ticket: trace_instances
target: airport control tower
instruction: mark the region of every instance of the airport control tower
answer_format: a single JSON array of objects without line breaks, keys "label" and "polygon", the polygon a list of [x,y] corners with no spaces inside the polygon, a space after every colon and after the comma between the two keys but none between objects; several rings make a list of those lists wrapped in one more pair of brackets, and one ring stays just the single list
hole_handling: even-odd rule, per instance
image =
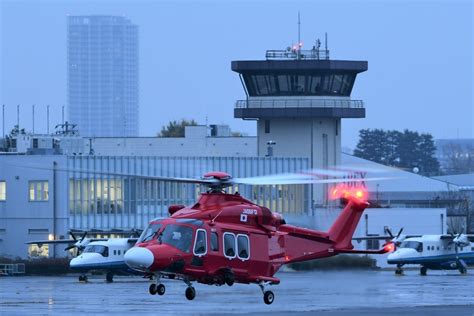
[{"label": "airport control tower", "polygon": [[[368,61],[330,60],[329,50],[320,48],[319,39],[311,50],[303,50],[299,46],[282,50],[274,50],[266,51],[266,60],[232,61],[232,70],[238,73],[247,96],[245,100],[237,100],[233,117],[257,121],[258,155],[263,156],[286,156],[309,157],[313,168],[326,168],[340,164],[341,148],[341,118],[365,118],[364,101],[351,99],[351,93],[357,74],[368,70]],[[313,207],[327,205],[327,186],[313,186],[312,195]]]}]

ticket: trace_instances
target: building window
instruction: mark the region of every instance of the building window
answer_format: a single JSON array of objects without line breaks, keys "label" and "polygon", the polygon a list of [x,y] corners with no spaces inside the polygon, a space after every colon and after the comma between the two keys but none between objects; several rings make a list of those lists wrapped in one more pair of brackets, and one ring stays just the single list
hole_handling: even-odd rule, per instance
[{"label": "building window", "polygon": [[266,134],[270,133],[270,120],[265,120],[264,123],[265,133],[268,133]]},{"label": "building window", "polygon": [[29,201],[48,201],[49,199],[49,185],[48,181],[29,181]]},{"label": "building window", "polygon": [[31,258],[45,258],[49,257],[49,245],[47,244],[42,244],[40,248],[37,244],[30,244],[28,247],[28,257]]},{"label": "building window", "polygon": [[6,181],[0,181],[0,201],[5,201],[6,199]]}]

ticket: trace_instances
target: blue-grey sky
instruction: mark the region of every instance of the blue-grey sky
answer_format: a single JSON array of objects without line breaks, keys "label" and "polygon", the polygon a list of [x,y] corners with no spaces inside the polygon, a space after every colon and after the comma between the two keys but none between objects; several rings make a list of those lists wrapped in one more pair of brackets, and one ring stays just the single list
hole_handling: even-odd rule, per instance
[{"label": "blue-grey sky", "polygon": [[204,123],[226,123],[233,129],[255,135],[255,122],[233,119],[234,100],[246,98],[238,76],[229,69],[231,60],[263,59],[266,49],[284,49],[297,39],[297,14],[300,10],[302,23],[301,36],[306,48],[310,48],[317,37],[323,38],[328,31],[331,59],[368,60],[370,70],[359,75],[351,97],[366,101],[367,119],[346,119],[343,123],[343,146],[355,147],[358,130],[363,128],[408,129],[431,133],[437,138],[474,138],[473,70],[473,5],[471,1],[168,1],[20,1],[0,0],[1,38],[1,72],[0,103],[6,104],[6,131],[16,123],[16,104],[22,104],[21,124],[30,130],[32,125],[31,104],[37,104],[36,132],[46,132],[46,104],[52,105],[51,125],[60,121],[61,105],[66,104],[66,16],[90,14],[125,15],[139,26],[140,58],[140,130],[142,136],[155,135],[165,123],[173,119],[192,118]]}]

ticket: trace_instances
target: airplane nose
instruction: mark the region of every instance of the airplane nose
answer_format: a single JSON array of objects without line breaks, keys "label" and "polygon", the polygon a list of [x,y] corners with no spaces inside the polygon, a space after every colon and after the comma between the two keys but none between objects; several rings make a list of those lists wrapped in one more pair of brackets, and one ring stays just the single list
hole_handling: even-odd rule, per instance
[{"label": "airplane nose", "polygon": [[125,263],[130,267],[136,269],[146,269],[150,267],[153,263],[154,257],[153,253],[149,250],[145,248],[141,247],[133,247],[125,253],[124,258]]}]

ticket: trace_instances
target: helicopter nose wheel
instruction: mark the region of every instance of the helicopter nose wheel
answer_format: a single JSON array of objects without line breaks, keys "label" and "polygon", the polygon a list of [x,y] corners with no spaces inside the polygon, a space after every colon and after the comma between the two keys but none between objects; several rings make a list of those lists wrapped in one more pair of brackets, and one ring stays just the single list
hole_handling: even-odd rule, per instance
[{"label": "helicopter nose wheel", "polygon": [[420,271],[420,275],[425,276],[427,275],[427,268],[425,266],[421,266]]},{"label": "helicopter nose wheel", "polygon": [[158,293],[157,286],[155,283],[151,283],[153,284],[150,284],[149,289],[149,293],[152,295],[156,295]]},{"label": "helicopter nose wheel", "polygon": [[164,295],[166,290],[165,285],[161,284],[160,284],[156,287],[157,293],[157,294],[161,296]]},{"label": "helicopter nose wheel", "polygon": [[192,300],[194,299],[196,295],[196,292],[194,288],[195,287],[189,286],[186,288],[185,295],[188,300]]}]

